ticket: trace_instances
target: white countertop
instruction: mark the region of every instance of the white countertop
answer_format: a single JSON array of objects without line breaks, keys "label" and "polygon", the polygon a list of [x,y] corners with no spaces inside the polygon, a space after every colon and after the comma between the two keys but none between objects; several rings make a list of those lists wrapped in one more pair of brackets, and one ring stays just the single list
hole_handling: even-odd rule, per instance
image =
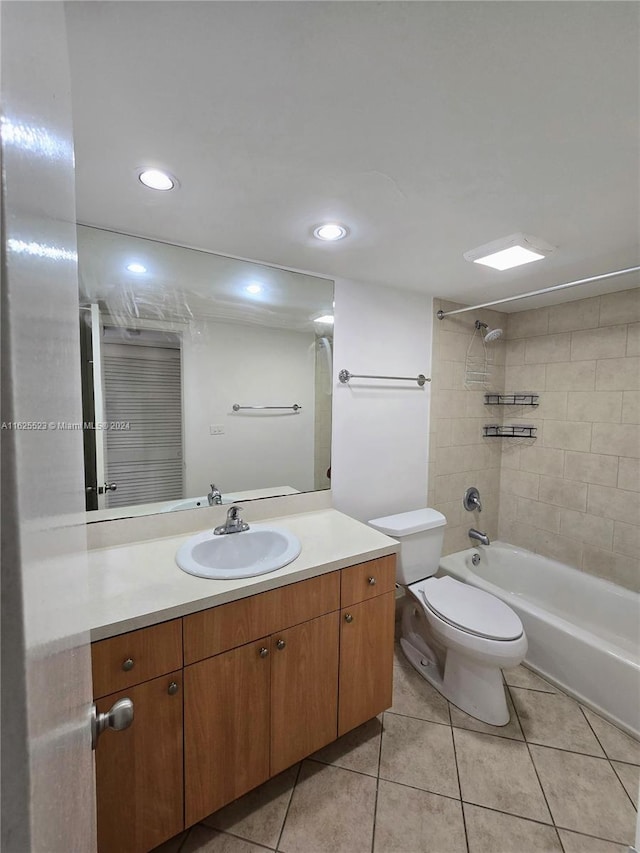
[{"label": "white countertop", "polygon": [[191,534],[154,539],[120,546],[96,549],[89,552],[89,585],[86,617],[91,630],[91,640],[98,640],[154,624],[361,562],[397,552],[399,545],[395,540],[333,509],[316,511],[267,519],[267,523],[284,527],[296,535],[302,543],[302,551],[297,559],[281,569],[258,577],[224,581],[194,577],[180,570],[175,561],[176,550]]}]

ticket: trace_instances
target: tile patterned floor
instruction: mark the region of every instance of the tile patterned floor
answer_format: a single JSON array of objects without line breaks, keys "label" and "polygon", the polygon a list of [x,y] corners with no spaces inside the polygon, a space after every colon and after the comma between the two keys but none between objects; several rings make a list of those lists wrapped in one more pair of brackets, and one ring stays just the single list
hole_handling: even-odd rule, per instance
[{"label": "tile patterned floor", "polygon": [[640,744],[523,667],[504,672],[512,721],[502,729],[484,725],[453,706],[422,679],[397,650],[395,662],[394,706],[387,712],[344,737],[160,847],[153,853],[260,853],[270,849],[290,853],[625,853],[634,838],[640,765]]}]

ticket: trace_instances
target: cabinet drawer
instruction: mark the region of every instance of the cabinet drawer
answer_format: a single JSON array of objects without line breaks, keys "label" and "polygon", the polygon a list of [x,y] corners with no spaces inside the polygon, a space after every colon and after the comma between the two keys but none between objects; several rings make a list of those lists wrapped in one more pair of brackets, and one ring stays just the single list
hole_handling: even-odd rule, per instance
[{"label": "cabinet drawer", "polygon": [[91,647],[94,697],[101,697],[133,686],[182,667],[182,619],[177,619],[93,643]]},{"label": "cabinet drawer", "polygon": [[185,665],[216,655],[254,640],[336,610],[340,608],[340,572],[332,572],[200,612],[184,618],[184,659]]},{"label": "cabinet drawer", "polygon": [[349,606],[372,598],[395,589],[395,567],[396,559],[395,555],[390,555],[349,567],[342,571],[341,586],[341,607]]}]

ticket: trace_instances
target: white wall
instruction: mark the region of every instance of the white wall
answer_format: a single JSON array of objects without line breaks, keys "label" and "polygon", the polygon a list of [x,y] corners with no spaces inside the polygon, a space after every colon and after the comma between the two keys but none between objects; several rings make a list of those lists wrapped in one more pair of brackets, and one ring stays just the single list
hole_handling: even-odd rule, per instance
[{"label": "white wall", "polygon": [[[205,495],[213,481],[222,492],[277,486],[290,486],[304,492],[314,488],[315,337],[313,332],[303,333],[236,324],[193,321],[183,338],[183,375],[185,470],[185,496]],[[286,410],[275,412],[232,412],[233,403],[243,405],[301,405],[303,410],[295,414]],[[210,435],[210,425],[221,425],[225,431],[223,435]]]},{"label": "white wall", "polygon": [[430,384],[420,389],[417,383],[355,380],[344,386],[337,379],[339,370],[345,368],[353,373],[413,376],[421,373],[430,376],[432,320],[432,298],[425,295],[338,279],[335,290],[335,333],[332,450],[332,489],[335,508],[364,521],[377,516],[404,511],[426,505]]},{"label": "white wall", "polygon": [[[94,783],[89,723],[91,676],[88,634],[79,623],[87,580],[82,431],[3,429],[2,436],[2,850],[8,853],[63,853],[95,850]],[[63,3],[3,3],[0,7],[2,62],[3,255],[2,262],[2,421],[14,422],[81,422],[73,147]]]}]

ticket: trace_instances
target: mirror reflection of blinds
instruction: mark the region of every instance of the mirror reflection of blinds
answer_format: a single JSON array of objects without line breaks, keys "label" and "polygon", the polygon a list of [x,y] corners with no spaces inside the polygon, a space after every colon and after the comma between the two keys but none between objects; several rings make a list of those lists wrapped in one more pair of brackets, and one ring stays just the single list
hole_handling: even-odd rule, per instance
[{"label": "mirror reflection of blinds", "polygon": [[183,498],[182,398],[180,349],[106,343],[103,348],[105,413],[108,424],[129,423],[130,429],[110,429],[105,432],[106,480],[117,484],[117,492],[108,492],[108,505],[112,507]]}]

